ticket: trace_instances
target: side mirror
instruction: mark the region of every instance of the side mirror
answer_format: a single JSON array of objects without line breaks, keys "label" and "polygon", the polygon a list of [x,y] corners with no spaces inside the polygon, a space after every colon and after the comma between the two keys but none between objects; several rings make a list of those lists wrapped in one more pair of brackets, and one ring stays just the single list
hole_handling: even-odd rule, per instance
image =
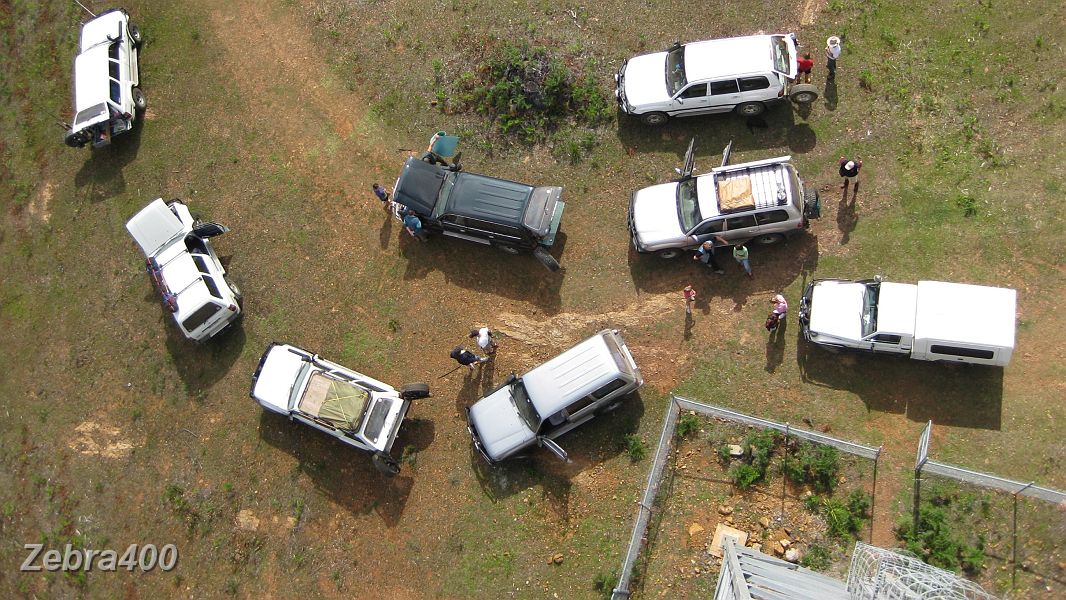
[{"label": "side mirror", "polygon": [[556,443],[552,440],[546,437],[541,436],[537,438],[539,445],[547,449],[566,463],[571,463],[567,453]]}]

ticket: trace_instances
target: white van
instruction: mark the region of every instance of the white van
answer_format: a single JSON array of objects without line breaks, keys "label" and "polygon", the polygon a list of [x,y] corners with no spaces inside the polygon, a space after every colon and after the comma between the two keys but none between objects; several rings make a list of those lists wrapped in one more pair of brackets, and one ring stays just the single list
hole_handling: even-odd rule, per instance
[{"label": "white van", "polygon": [[544,446],[563,460],[568,460],[567,454],[554,440],[597,416],[617,408],[624,396],[638,389],[644,381],[630,352],[618,330],[604,330],[518,378],[513,374],[498,388],[468,408],[468,428],[476,448],[490,464],[515,456],[536,445]]},{"label": "white van", "polygon": [[164,304],[173,314],[178,327],[189,340],[204,341],[217,334],[236,321],[241,314],[241,294],[237,286],[225,280],[226,271],[219,260],[209,239],[228,231],[227,227],[214,223],[201,223],[194,218],[186,205],[176,199],[167,204],[160,197],[145,207],[126,223],[126,228],[146,255],[146,268]]},{"label": "white van", "polygon": [[79,53],[74,62],[73,74],[74,92],[74,119],[64,141],[68,146],[81,148],[90,143],[96,148],[110,144],[112,137],[130,130],[136,117],[142,114],[147,106],[145,97],[139,86],[139,51],[142,41],[141,33],[129,20],[129,14],[123,9],[112,9],[98,15],[82,26]]}]

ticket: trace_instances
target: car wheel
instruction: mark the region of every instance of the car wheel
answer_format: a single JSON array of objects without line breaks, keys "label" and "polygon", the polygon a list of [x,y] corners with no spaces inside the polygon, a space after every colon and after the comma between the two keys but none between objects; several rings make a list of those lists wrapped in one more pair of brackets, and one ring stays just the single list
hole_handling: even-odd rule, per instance
[{"label": "car wheel", "polygon": [[751,241],[756,245],[761,246],[769,246],[777,244],[781,242],[785,239],[783,235],[774,233],[775,234],[765,234],[757,236]]},{"label": "car wheel", "polygon": [[64,143],[68,146],[74,148],[82,148],[88,143],[90,138],[85,131],[73,132],[75,131],[68,131],[64,138]]},{"label": "car wheel", "polygon": [[641,115],[641,118],[644,124],[652,126],[657,126],[667,123],[668,117],[665,113],[659,112],[652,112]]},{"label": "car wheel", "polygon": [[227,282],[235,299],[239,306],[242,302],[243,296],[241,291],[237,285],[231,282]]},{"label": "car wheel", "polygon": [[800,104],[809,104],[815,101],[818,97],[817,87],[812,84],[800,84],[793,87],[789,97],[791,101]]},{"label": "car wheel", "polygon": [[659,251],[657,254],[660,258],[665,259],[672,259],[676,258],[682,254],[682,249],[672,248]]},{"label": "car wheel", "polygon": [[750,117],[759,115],[765,112],[766,108],[764,104],[760,102],[750,102],[748,103],[743,103],[736,106],[735,111],[737,114]]},{"label": "car wheel", "polygon": [[139,48],[143,43],[143,38],[141,32],[137,26],[132,24],[128,24],[127,26],[130,39],[132,40],[133,46],[135,48]]},{"label": "car wheel", "polygon": [[384,475],[390,477],[397,475],[400,470],[399,462],[395,458],[388,454],[383,452],[375,452],[372,458],[372,462],[377,470]]},{"label": "car wheel", "polygon": [[414,400],[430,397],[430,390],[428,385],[424,383],[414,383],[412,384],[407,384],[401,387],[399,394],[404,400]]},{"label": "car wheel", "polygon": [[804,213],[807,218],[818,219],[821,215],[821,209],[819,192],[814,188],[809,187],[804,189]]},{"label": "car wheel", "polygon": [[139,87],[133,87],[131,93],[133,102],[137,111],[143,113],[147,107],[146,99]]},{"label": "car wheel", "polygon": [[547,249],[542,246],[537,246],[533,252],[534,256],[551,272],[557,272],[560,268],[559,262],[549,253]]},{"label": "car wheel", "polygon": [[517,247],[505,244],[500,244],[495,246],[506,254],[515,255],[520,254],[520,250]]}]

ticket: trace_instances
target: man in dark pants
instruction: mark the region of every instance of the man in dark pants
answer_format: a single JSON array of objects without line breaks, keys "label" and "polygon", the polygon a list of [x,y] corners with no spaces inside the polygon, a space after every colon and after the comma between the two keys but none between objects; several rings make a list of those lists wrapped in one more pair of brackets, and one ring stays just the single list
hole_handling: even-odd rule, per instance
[{"label": "man in dark pants", "polygon": [[713,269],[716,274],[723,274],[724,270],[720,266],[715,259],[714,250],[717,245],[729,245],[724,239],[716,235],[710,240],[703,242],[697,250],[697,254],[693,256],[693,260],[698,260],[706,264],[709,268]]},{"label": "man in dark pants", "polygon": [[470,370],[474,370],[476,364],[480,364],[489,360],[486,356],[485,358],[480,357],[461,346],[456,346],[450,354],[450,357],[458,362],[460,365],[469,367]]}]

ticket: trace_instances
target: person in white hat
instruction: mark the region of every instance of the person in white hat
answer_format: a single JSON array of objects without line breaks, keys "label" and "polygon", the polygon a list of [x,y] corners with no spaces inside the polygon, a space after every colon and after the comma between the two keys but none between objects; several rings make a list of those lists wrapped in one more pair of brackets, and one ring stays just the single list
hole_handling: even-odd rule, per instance
[{"label": "person in white hat", "polygon": [[827,39],[827,45],[825,51],[827,59],[828,79],[831,80],[835,79],[836,65],[836,60],[840,57],[842,50],[842,46],[840,38],[836,36],[832,36]]},{"label": "person in white hat", "polygon": [[843,178],[843,182],[840,186],[841,189],[846,189],[851,180],[855,178],[855,187],[857,191],[859,182],[857,178],[862,165],[862,160],[852,160],[841,156],[839,163],[839,174]]}]

